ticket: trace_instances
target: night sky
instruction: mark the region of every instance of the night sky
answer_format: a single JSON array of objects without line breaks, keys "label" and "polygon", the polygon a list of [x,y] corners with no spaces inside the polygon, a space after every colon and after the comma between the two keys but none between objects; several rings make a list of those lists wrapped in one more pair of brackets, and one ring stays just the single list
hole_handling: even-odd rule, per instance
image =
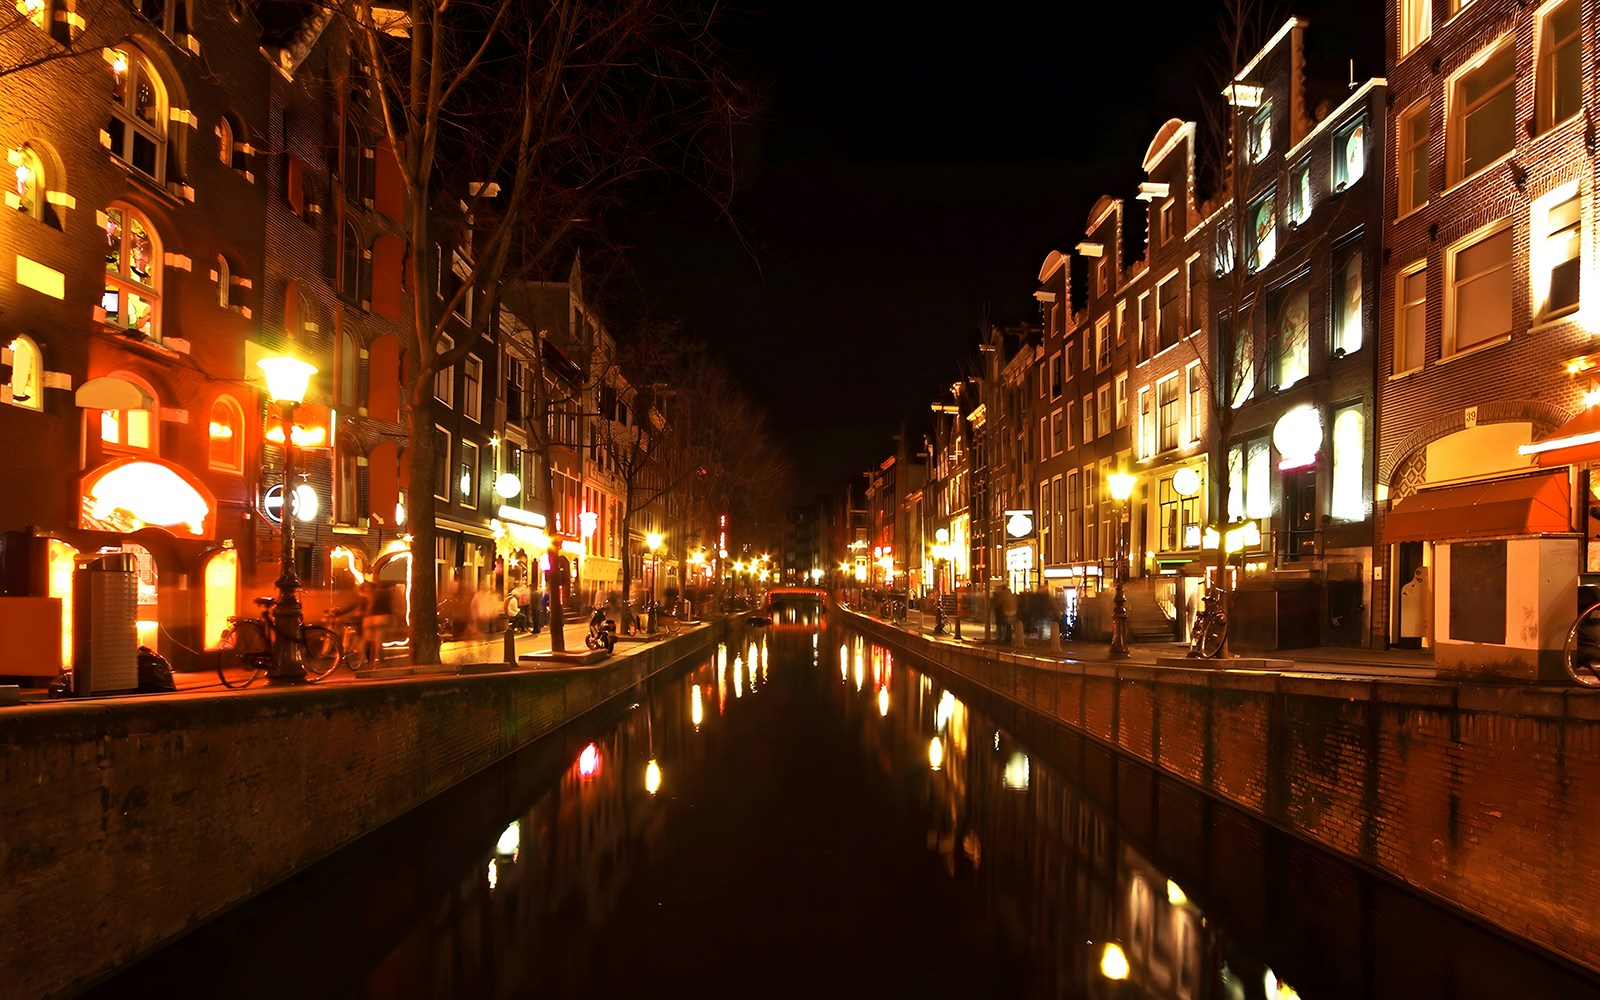
[{"label": "night sky", "polygon": [[[753,396],[765,405],[796,466],[797,500],[833,488],[887,457],[902,420],[916,433],[974,348],[985,311],[1001,324],[1037,317],[1031,295],[1039,266],[1052,248],[1068,252],[1081,239],[1089,208],[1102,192],[1131,199],[1142,176],[1139,161],[1158,127],[1171,116],[1201,120],[1201,102],[1216,94],[1226,65],[1221,2],[1104,5],[1068,0],[1049,5],[948,6],[787,0],[763,10],[739,12],[729,37],[741,66],[761,80],[766,102],[761,124],[746,138],[737,214],[744,240],[704,203],[684,196],[651,213],[629,235],[638,285],[652,313],[682,317],[689,332],[710,341]],[[1308,76],[1344,81],[1353,57],[1358,81],[1382,73],[1383,7],[1379,0],[1318,1],[1262,5],[1263,40],[1292,13],[1307,19]],[[1115,10],[1118,23],[1102,24],[1097,9]]]}]

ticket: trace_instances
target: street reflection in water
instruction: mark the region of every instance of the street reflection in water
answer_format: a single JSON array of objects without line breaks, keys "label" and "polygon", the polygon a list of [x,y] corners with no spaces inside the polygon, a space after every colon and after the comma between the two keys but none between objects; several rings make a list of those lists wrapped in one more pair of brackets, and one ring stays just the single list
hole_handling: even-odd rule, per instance
[{"label": "street reflection in water", "polygon": [[91,996],[162,996],[430,998],[699,996],[1056,997],[1272,1000],[1360,997],[1591,997],[1595,983],[1087,741],[972,690],[947,686],[902,657],[803,610],[782,609],[770,626],[739,632],[703,662],[642,684],[635,696],[536,744],[105,984]]}]

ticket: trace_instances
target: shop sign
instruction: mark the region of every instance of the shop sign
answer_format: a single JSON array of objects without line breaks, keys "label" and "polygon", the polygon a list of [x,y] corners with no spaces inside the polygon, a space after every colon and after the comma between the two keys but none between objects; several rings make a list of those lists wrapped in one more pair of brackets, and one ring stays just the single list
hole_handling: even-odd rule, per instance
[{"label": "shop sign", "polygon": [[1004,512],[1005,522],[1005,529],[1007,536],[1016,539],[1030,537],[1034,530],[1034,513],[1032,509],[1024,510],[1008,510]]},{"label": "shop sign", "polygon": [[128,457],[112,461],[87,474],[81,483],[80,528],[129,534],[148,526],[160,527],[180,537],[209,538],[213,535],[215,499],[205,485],[180,467],[160,460]]},{"label": "shop sign", "polygon": [[1006,560],[1007,570],[1018,571],[1032,570],[1034,563],[1034,551],[1032,545],[1007,549]]}]

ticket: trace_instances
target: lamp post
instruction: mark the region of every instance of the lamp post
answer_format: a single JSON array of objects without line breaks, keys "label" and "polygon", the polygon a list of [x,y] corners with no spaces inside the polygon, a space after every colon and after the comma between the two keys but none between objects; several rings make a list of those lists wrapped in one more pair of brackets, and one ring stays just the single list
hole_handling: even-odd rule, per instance
[{"label": "lamp post", "polygon": [[654,633],[657,627],[657,602],[656,597],[658,564],[658,551],[663,542],[663,536],[655,531],[646,535],[646,544],[651,556],[650,593],[650,613],[647,632]]},{"label": "lamp post", "polygon": [[310,378],[318,371],[312,364],[290,357],[260,359],[258,365],[266,379],[269,394],[278,406],[284,434],[283,452],[281,540],[281,572],[276,582],[279,592],[272,614],[276,636],[272,643],[273,657],[267,680],[273,684],[296,684],[305,682],[302,608],[297,596],[299,584],[294,567],[294,509],[295,447],[293,433],[295,409],[304,399]]},{"label": "lamp post", "polygon": [[1124,520],[1127,502],[1137,481],[1134,475],[1124,472],[1111,475],[1107,480],[1112,496],[1118,503],[1117,518],[1117,544],[1114,569],[1115,587],[1109,655],[1115,658],[1128,657],[1128,618],[1124,588],[1128,567],[1126,548],[1127,542]]},{"label": "lamp post", "polygon": [[934,634],[941,635],[945,634],[945,617],[942,599],[943,569],[948,556],[948,530],[940,527],[935,533],[935,543],[932,549],[935,562],[935,587],[936,623]]}]

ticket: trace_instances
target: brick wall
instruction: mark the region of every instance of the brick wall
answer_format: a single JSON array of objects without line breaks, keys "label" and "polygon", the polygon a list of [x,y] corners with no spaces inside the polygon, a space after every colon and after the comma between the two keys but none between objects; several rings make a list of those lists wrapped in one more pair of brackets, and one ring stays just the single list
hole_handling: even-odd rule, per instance
[{"label": "brick wall", "polygon": [[[941,668],[1013,701],[1039,683],[1056,686],[1054,719],[1127,753],[1121,768],[1152,757],[1160,769],[1286,830],[1466,911],[1517,937],[1600,971],[1600,872],[1585,861],[1584,836],[1600,822],[1600,697],[1591,691],[1290,677],[1127,665],[1082,664],[916,643],[913,649]],[[903,633],[858,618],[856,624],[875,640],[900,649],[908,643]],[[1165,842],[1182,817],[1160,817],[1157,838]],[[1212,841],[1228,858],[1249,846]],[[1052,699],[1034,693],[1032,705],[1050,704]],[[1143,813],[1121,818],[1145,823]]]},{"label": "brick wall", "polygon": [[258,691],[246,696],[187,694],[167,698],[39,705],[0,713],[0,859],[6,891],[0,897],[0,998],[63,996],[249,898],[680,659],[708,655],[722,633],[714,626],[654,646],[595,670],[576,674],[517,673]]}]

